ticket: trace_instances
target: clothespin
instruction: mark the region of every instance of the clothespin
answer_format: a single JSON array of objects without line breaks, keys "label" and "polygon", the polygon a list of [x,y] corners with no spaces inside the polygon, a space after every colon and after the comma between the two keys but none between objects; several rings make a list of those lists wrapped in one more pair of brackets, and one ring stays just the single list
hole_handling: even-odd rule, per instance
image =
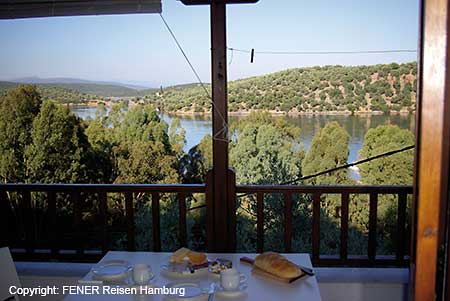
[{"label": "clothespin", "polygon": [[251,54],[251,58],[250,62],[253,63],[254,61],[254,56],[255,52],[253,48],[252,47]]}]

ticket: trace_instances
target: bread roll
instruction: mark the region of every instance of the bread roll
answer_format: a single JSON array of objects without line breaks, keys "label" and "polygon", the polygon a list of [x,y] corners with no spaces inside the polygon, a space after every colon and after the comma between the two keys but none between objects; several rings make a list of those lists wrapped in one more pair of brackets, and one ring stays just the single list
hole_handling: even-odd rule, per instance
[{"label": "bread roll", "polygon": [[273,252],[264,252],[256,257],[254,264],[257,268],[279,277],[284,278],[295,278],[301,275],[303,273],[298,266],[291,262],[281,255]]}]

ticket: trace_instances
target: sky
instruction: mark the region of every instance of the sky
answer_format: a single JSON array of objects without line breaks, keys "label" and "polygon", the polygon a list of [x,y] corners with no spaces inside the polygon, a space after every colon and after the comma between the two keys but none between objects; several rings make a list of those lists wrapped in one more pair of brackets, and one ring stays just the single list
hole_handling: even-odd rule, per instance
[{"label": "sky", "polygon": [[[8,20],[0,20],[0,81],[33,76],[44,78],[67,77],[101,81],[112,81],[156,87],[195,82],[196,79],[161,20],[159,14],[139,14],[133,15],[61,17]],[[257,4],[227,5],[227,45],[232,48],[260,51],[348,51],[402,49],[417,49],[419,26],[419,0],[318,0],[314,1],[300,0],[260,0]],[[417,61],[416,53],[337,55],[272,55],[256,54],[254,64],[250,63],[249,54],[228,51],[228,79],[232,80],[270,73],[290,68],[320,65],[363,65],[383,63]],[[162,0],[164,16],[204,82],[210,82],[210,19],[208,6],[185,6],[177,0]]]}]

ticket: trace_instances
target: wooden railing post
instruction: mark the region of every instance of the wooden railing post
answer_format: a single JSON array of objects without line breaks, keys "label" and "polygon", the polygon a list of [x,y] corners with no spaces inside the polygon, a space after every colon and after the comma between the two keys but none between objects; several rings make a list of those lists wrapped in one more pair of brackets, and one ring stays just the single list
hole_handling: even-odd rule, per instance
[{"label": "wooden railing post", "polygon": [[264,249],[264,193],[258,191],[257,196],[257,251],[258,253],[262,253]]},{"label": "wooden railing post", "polygon": [[108,235],[107,226],[107,193],[103,191],[98,193],[99,203],[100,218],[101,228],[101,244],[102,254],[106,254],[106,253],[108,249],[108,244],[107,233]]},{"label": "wooden railing post", "polygon": [[312,253],[313,261],[316,262],[320,259],[320,209],[321,195],[318,191],[313,194],[313,217],[312,238]]},{"label": "wooden railing post", "polygon": [[58,256],[59,250],[57,246],[58,232],[57,220],[56,205],[56,193],[53,191],[48,191],[47,194],[47,198],[48,210],[47,208],[48,216],[48,223],[50,246],[52,257],[55,258]]},{"label": "wooden railing post", "polygon": [[135,229],[134,214],[133,197],[133,193],[131,192],[126,192],[125,195],[126,218],[127,220],[127,250],[130,251],[135,251]]},{"label": "wooden railing post", "polygon": [[82,236],[81,230],[82,216],[82,202],[80,199],[80,192],[76,190],[73,190],[70,195],[71,200],[73,204],[74,216],[74,223],[75,239],[74,241],[76,245],[76,251],[78,255],[82,255],[84,251],[84,242]]},{"label": "wooden railing post", "polygon": [[341,223],[340,244],[340,259],[345,261],[346,259],[347,261],[348,253],[348,221],[349,211],[348,213],[349,207],[349,193],[345,192],[341,194]]},{"label": "wooden railing post", "polygon": [[35,246],[34,235],[35,235],[34,231],[35,231],[33,215],[31,204],[31,193],[28,189],[21,192],[21,204],[23,221],[24,225],[25,247],[27,253],[30,257],[33,254]]},{"label": "wooden railing post", "polygon": [[288,192],[284,194],[285,207],[284,205],[284,244],[285,252],[289,253],[290,252],[292,251],[292,217],[293,213],[292,212],[292,193]]},{"label": "wooden railing post", "polygon": [[179,216],[179,239],[180,247],[187,247],[187,223],[186,216],[187,212],[186,207],[186,197],[185,193],[178,193]]},{"label": "wooden railing post", "polygon": [[228,169],[228,198],[229,202],[228,207],[229,211],[228,216],[228,221],[229,231],[228,229],[229,236],[227,250],[230,252],[236,252],[236,230],[237,232],[236,223],[236,208],[237,210],[236,203],[236,176],[234,170]]},{"label": "wooden railing post", "polygon": [[407,197],[407,193],[399,193],[398,196],[398,207],[397,230],[397,235],[396,258],[399,266],[404,259],[405,247],[406,225],[406,219]]},{"label": "wooden railing post", "polygon": [[159,193],[153,191],[152,196],[152,218],[153,240],[153,244],[154,242],[153,249],[156,253],[157,252],[161,251],[161,246],[160,225],[160,197]]},{"label": "wooden railing post", "polygon": [[376,257],[377,242],[376,238],[377,234],[377,216],[378,198],[378,194],[374,192],[370,193],[369,216],[369,227],[368,250],[368,254],[369,262],[374,265]]},{"label": "wooden railing post", "polygon": [[205,191],[206,213],[206,230],[207,242],[206,247],[209,252],[213,252],[215,249],[214,221],[214,202],[213,197],[214,199],[213,188],[213,170],[211,169],[207,172],[205,181],[206,185]]}]

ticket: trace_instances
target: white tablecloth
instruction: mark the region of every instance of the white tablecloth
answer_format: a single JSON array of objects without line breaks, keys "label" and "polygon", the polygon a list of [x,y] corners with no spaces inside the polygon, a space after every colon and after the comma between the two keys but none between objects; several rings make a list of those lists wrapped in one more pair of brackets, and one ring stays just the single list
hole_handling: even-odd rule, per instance
[{"label": "white tablecloth", "polygon": [[[296,281],[290,284],[277,282],[251,273],[252,266],[244,263],[240,263],[239,258],[244,256],[255,258],[257,254],[239,253],[235,253],[219,254],[209,253],[207,257],[211,260],[218,258],[225,258],[233,261],[233,267],[238,269],[242,273],[247,276],[247,282],[248,286],[245,294],[238,297],[222,296],[216,295],[214,301],[231,300],[279,301],[320,301],[321,299],[316,278],[307,276]],[[128,261],[133,265],[139,263],[145,263],[150,265],[156,277],[152,285],[161,286],[176,282],[194,282],[207,289],[212,281],[218,281],[218,277],[204,273],[203,276],[189,276],[185,278],[179,278],[165,277],[160,274],[161,266],[166,263],[171,253],[109,251],[102,259],[99,264],[112,260],[124,260]],[[136,301],[167,300],[166,297],[159,295],[67,295],[64,300],[66,301],[103,300],[134,300]],[[307,267],[312,267],[309,254],[283,254],[290,260],[300,265]],[[86,281],[92,280],[92,275],[90,272],[82,279]],[[198,300],[207,300],[207,294],[204,298]]]}]

